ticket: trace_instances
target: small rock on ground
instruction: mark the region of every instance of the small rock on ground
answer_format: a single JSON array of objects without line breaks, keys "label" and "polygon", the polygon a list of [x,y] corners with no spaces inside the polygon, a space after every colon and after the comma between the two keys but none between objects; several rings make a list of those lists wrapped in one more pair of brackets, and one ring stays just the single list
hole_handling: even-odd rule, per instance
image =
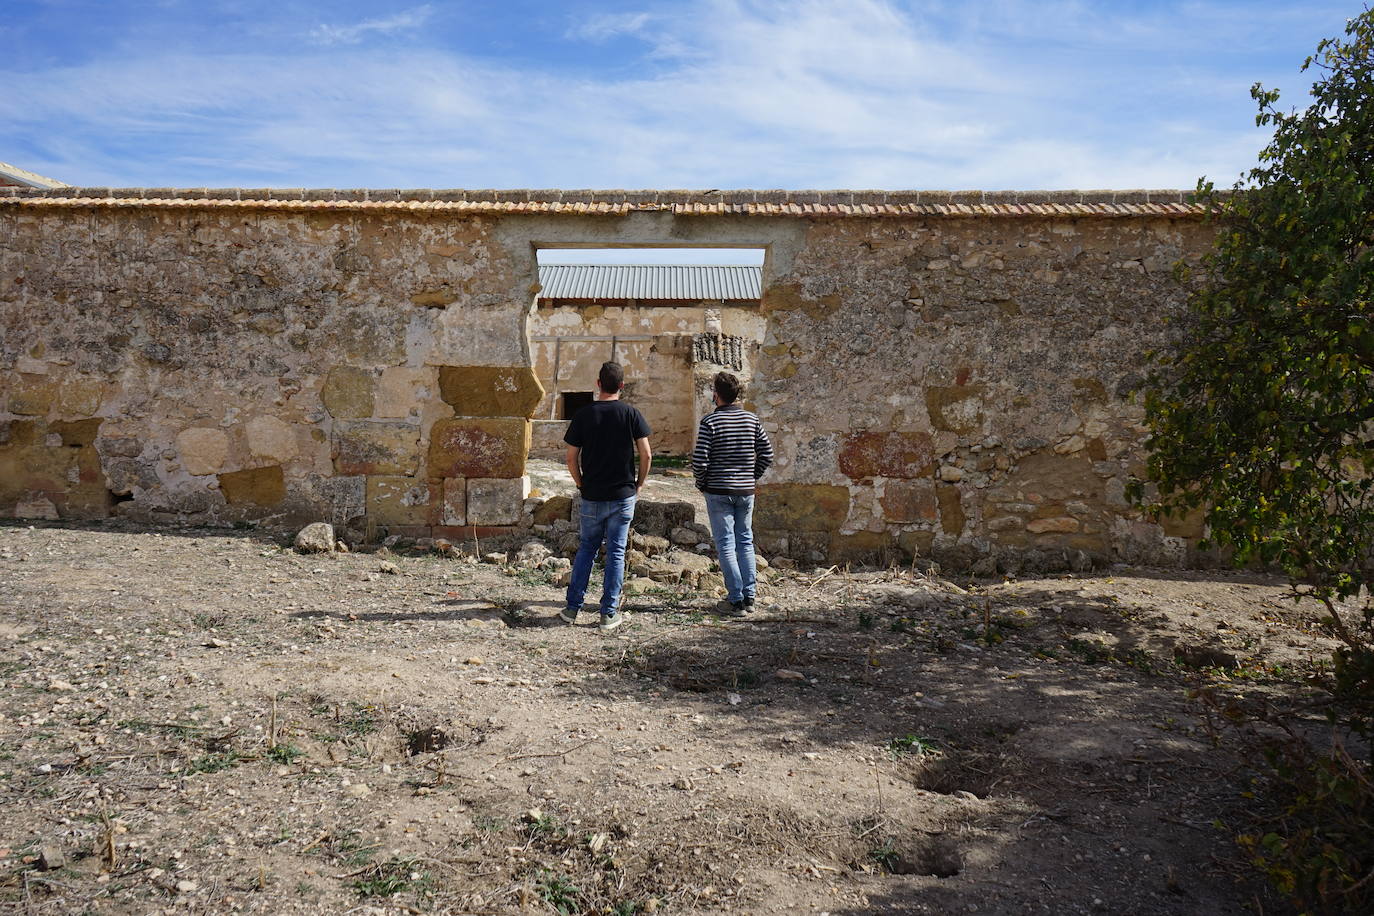
[{"label": "small rock on ground", "polygon": [[297,551],[303,553],[313,553],[332,552],[335,548],[336,542],[335,533],[332,525],[324,522],[317,522],[309,525],[299,531],[294,540],[294,546]]}]

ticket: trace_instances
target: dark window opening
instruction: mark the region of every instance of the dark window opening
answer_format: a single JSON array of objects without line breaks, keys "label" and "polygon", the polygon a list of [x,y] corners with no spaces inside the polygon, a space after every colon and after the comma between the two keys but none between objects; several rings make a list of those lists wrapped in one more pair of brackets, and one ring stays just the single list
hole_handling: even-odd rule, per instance
[{"label": "dark window opening", "polygon": [[565,420],[571,419],[577,411],[593,402],[594,396],[593,392],[562,392],[562,407],[561,418]]}]

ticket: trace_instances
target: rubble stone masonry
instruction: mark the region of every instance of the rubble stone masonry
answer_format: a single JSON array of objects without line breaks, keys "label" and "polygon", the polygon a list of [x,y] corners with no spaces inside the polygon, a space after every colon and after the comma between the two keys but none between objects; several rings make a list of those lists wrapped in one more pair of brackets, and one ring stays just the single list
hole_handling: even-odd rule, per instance
[{"label": "rubble stone masonry", "polygon": [[526,511],[530,419],[545,394],[533,371],[526,325],[538,288],[534,251],[542,245],[766,246],[763,347],[747,395],[775,442],[778,459],[761,488],[755,523],[763,551],[815,562],[907,560],[914,554],[987,571],[1108,562],[1186,563],[1202,529],[1144,519],[1125,499],[1125,484],[1142,459],[1141,407],[1130,398],[1185,296],[1170,267],[1206,251],[1213,231],[1179,192],[740,192],[31,190],[4,188],[0,195],[0,517],[89,519],[117,515],[154,523],[249,523],[286,530],[321,519],[375,533],[453,537],[517,525]]}]

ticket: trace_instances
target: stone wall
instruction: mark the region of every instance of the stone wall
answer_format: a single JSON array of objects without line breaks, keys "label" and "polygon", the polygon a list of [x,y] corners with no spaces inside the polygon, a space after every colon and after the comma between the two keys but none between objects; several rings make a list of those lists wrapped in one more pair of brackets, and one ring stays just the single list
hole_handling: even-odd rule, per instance
[{"label": "stone wall", "polygon": [[871,561],[928,553],[956,566],[1058,568],[1117,560],[1180,563],[1201,530],[1189,525],[1157,525],[1135,514],[1125,497],[1127,479],[1141,470],[1142,410],[1129,396],[1142,379],[1144,351],[1161,341],[1165,321],[1182,307],[1185,293],[1170,276],[1172,264],[1206,249],[1211,231],[1192,219],[836,222],[815,223],[789,269],[772,278],[762,306],[769,320],[755,402],[777,431],[778,461],[761,498],[758,520],[765,548],[808,559]]},{"label": "stone wall", "polygon": [[0,210],[0,515],[91,518],[117,513],[149,521],[230,522],[256,520],[288,527],[319,518],[408,532],[440,527],[508,525],[518,520],[529,437],[528,418],[543,394],[529,367],[522,329],[530,282],[491,239],[492,219],[441,221],[327,214],[259,214],[219,210],[180,212],[150,209],[62,211]]},{"label": "stone wall", "polygon": [[764,550],[810,560],[903,561],[914,553],[985,570],[1107,561],[1184,562],[1201,531],[1192,523],[1166,527],[1140,517],[1124,500],[1125,481],[1141,460],[1140,409],[1128,399],[1149,350],[1184,299],[1168,268],[1205,250],[1211,233],[1177,191],[952,195],[936,192],[595,192],[7,191],[0,214],[0,516],[94,518],[114,514],[155,522],[252,523],[285,529],[323,517],[370,533],[455,534],[514,525],[522,513],[531,418],[543,398],[526,335],[539,246],[645,244],[765,246],[764,341],[749,393],[777,446],[778,462],[763,483],[756,518]]}]

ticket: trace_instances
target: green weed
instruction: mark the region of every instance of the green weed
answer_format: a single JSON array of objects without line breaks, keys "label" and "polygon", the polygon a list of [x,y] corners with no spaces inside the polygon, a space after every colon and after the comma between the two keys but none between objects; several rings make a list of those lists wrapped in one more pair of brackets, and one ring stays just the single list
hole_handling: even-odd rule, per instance
[{"label": "green weed", "polygon": [[496,833],[504,829],[506,825],[505,819],[489,814],[477,814],[472,817],[474,828],[484,833]]},{"label": "green weed", "polygon": [[183,771],[185,775],[202,774],[210,774],[231,769],[243,760],[236,750],[231,749],[223,752],[205,754],[192,760]]},{"label": "green weed", "polygon": [[568,916],[583,913],[581,898],[582,891],[568,879],[545,870],[535,888],[537,895],[558,913]]},{"label": "green weed", "polygon": [[887,873],[893,873],[897,867],[901,857],[896,847],[894,838],[888,837],[883,843],[869,851],[868,857]]},{"label": "green weed", "polygon": [[284,764],[289,764],[303,756],[305,752],[293,745],[288,743],[279,744],[267,750],[266,756],[273,761]]},{"label": "green weed", "polygon": [[894,760],[898,760],[914,756],[922,756],[938,751],[938,746],[933,740],[915,735],[909,734],[890,740],[886,746],[887,755]]},{"label": "green weed", "polygon": [[423,890],[429,883],[429,876],[421,868],[417,859],[393,858],[384,862],[374,863],[355,879],[351,886],[363,897],[376,896],[391,896],[406,890]]},{"label": "green weed", "polygon": [[363,736],[377,731],[380,726],[377,708],[373,705],[351,702],[347,712],[341,715],[340,726],[344,731],[356,736]]}]

